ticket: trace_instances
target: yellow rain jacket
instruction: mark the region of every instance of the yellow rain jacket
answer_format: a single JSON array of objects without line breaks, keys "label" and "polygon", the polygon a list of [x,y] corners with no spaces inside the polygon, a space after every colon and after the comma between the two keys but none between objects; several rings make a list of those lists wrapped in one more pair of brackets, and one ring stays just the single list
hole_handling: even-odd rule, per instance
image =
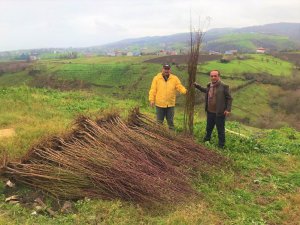
[{"label": "yellow rain jacket", "polygon": [[186,89],[181,83],[177,76],[170,74],[168,79],[166,82],[164,79],[162,73],[158,73],[153,79],[149,93],[149,100],[151,103],[155,103],[156,106],[164,108],[169,107],[173,107],[175,106],[176,98],[176,90],[183,94],[186,94],[187,90]]}]

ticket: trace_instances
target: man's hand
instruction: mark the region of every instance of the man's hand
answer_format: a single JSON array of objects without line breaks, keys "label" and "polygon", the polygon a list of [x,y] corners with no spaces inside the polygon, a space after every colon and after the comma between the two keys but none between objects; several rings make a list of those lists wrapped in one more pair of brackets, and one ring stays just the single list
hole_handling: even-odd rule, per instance
[{"label": "man's hand", "polygon": [[229,116],[230,112],[226,110],[225,109],[224,114],[225,116]]},{"label": "man's hand", "polygon": [[153,107],[155,106],[155,103],[154,102],[150,102],[150,106]]}]

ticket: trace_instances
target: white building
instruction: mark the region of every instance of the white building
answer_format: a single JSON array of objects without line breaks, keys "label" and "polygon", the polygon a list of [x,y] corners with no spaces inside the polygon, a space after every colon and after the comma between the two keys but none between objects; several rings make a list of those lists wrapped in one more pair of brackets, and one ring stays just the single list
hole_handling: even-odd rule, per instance
[{"label": "white building", "polygon": [[257,48],[256,53],[264,54],[266,50],[267,49],[260,47],[262,48]]}]

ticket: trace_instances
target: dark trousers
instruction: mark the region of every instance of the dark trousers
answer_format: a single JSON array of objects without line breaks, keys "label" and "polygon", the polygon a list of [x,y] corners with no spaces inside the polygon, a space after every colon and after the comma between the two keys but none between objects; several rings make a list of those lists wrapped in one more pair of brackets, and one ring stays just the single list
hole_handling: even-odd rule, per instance
[{"label": "dark trousers", "polygon": [[207,118],[206,131],[206,135],[204,139],[204,141],[210,141],[212,132],[214,128],[215,124],[216,125],[218,134],[218,143],[219,147],[224,147],[225,143],[225,116],[217,116],[216,113],[207,112]]},{"label": "dark trousers", "polygon": [[156,112],[157,122],[163,124],[164,118],[166,118],[168,125],[169,129],[175,130],[174,129],[174,121],[173,123],[174,115],[174,107],[170,107],[164,108],[156,106]]}]

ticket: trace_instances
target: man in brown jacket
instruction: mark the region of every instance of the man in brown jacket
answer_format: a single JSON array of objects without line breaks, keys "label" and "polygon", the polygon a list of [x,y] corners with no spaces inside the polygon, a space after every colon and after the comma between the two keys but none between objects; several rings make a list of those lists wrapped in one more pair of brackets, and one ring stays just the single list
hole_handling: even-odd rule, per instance
[{"label": "man in brown jacket", "polygon": [[230,114],[232,101],[233,100],[230,94],[229,86],[223,83],[220,79],[220,72],[217,70],[212,70],[210,73],[211,82],[207,85],[206,89],[195,82],[194,86],[202,92],[206,93],[205,98],[205,110],[207,114],[206,135],[203,141],[210,141],[211,135],[215,125],[216,125],[218,133],[218,141],[219,139],[218,145],[220,148],[224,148],[225,142],[225,118]]}]

